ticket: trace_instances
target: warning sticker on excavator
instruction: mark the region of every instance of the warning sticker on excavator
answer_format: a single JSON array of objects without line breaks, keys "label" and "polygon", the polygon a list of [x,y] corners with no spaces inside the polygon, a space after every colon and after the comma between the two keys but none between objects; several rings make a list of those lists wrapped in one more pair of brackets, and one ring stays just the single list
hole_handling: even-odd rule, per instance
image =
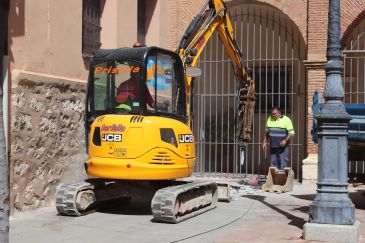
[{"label": "warning sticker on excavator", "polygon": [[120,157],[126,157],[127,155],[127,149],[125,148],[115,148],[114,150],[115,156]]},{"label": "warning sticker on excavator", "polygon": [[124,132],[126,130],[126,126],[125,126],[122,124],[115,124],[108,126],[110,125],[102,125],[101,128],[101,132]]}]

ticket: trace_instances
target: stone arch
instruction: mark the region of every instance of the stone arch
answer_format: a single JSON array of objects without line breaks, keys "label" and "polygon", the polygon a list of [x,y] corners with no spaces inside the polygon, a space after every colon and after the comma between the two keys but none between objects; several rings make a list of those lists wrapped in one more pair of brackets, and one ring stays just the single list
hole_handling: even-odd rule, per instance
[{"label": "stone arch", "polygon": [[291,20],[292,20],[297,27],[303,38],[306,44],[307,40],[307,2],[304,0],[294,0],[290,1],[284,0],[226,0],[227,6],[234,6],[244,4],[253,4],[257,3],[266,4],[281,11],[285,15]]},{"label": "stone arch", "polygon": [[252,71],[252,76],[257,83],[256,90],[258,96],[254,119],[253,136],[252,141],[248,143],[247,149],[244,153],[235,139],[235,128],[234,119],[235,115],[236,93],[234,79],[229,60],[216,34],[209,41],[200,58],[199,64],[203,74],[196,83],[194,111],[194,134],[198,141],[197,156],[197,172],[206,173],[261,174],[266,173],[267,160],[260,146],[265,130],[265,122],[273,105],[282,107],[283,113],[291,117],[297,130],[297,135],[291,146],[292,150],[291,163],[297,177],[301,179],[301,162],[304,156],[306,128],[300,125],[305,119],[305,90],[306,84],[304,62],[306,55],[306,45],[303,33],[289,16],[274,5],[261,1],[248,1],[235,0],[226,1],[236,40],[243,54],[242,58],[244,62]]},{"label": "stone arch", "polygon": [[[179,39],[180,39],[193,17],[197,14],[204,2],[204,0],[178,0],[174,1],[171,1],[170,12],[170,26],[168,35],[170,41],[169,48],[176,48]],[[305,0],[236,0],[224,0],[228,7],[242,4],[259,3],[267,4],[281,11],[285,15],[293,21],[298,28],[306,43],[307,41],[307,1]]]},{"label": "stone arch", "polygon": [[357,26],[359,25],[361,21],[365,19],[365,9],[362,9],[362,11],[355,12],[354,14],[347,13],[346,9],[341,12],[342,15],[346,15],[344,16],[342,16],[341,27],[341,29],[344,29],[345,26],[346,28],[343,32],[341,40],[341,43],[344,47],[346,44],[346,42],[350,35]]},{"label": "stone arch", "polygon": [[[343,72],[344,103],[361,104],[365,104],[365,10],[356,16],[353,20],[347,27],[341,40],[343,48],[342,54],[343,58],[344,74]],[[365,174],[363,169],[365,165],[364,154],[361,147],[351,146],[348,153],[348,170],[350,178],[353,176],[359,178]]]}]

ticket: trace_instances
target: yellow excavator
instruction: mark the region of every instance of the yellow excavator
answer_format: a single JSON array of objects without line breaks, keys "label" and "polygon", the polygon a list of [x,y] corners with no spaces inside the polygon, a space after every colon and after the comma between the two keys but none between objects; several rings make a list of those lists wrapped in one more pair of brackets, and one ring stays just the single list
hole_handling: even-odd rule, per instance
[{"label": "yellow excavator", "polygon": [[255,102],[254,83],[249,76],[241,60],[241,52],[234,39],[233,29],[227,13],[227,9],[222,0],[207,0],[201,11],[193,20],[187,29],[175,52],[157,47],[135,47],[103,50],[97,50],[91,62],[88,83],[85,120],[85,132],[88,156],[85,166],[86,172],[91,178],[78,183],[59,185],[56,195],[56,207],[60,215],[78,216],[95,211],[102,202],[120,198],[134,199],[140,197],[151,198],[151,205],[154,221],[160,222],[177,223],[216,207],[218,194],[216,182],[177,180],[176,179],[190,177],[196,163],[194,137],[190,128],[191,124],[193,78],[199,76],[201,71],[195,67],[200,54],[213,33],[217,31],[233,64],[239,95],[239,110],[236,122],[239,131],[237,135],[243,145],[250,140],[253,111]]}]

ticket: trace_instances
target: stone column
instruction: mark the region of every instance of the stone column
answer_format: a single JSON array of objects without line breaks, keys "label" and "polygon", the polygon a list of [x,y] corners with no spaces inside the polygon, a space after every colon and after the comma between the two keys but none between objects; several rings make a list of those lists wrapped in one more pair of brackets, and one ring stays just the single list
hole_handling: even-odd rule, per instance
[{"label": "stone column", "polygon": [[[354,227],[354,206],[348,195],[347,185],[348,167],[347,144],[348,124],[351,119],[350,115],[346,112],[342,101],[344,96],[344,91],[342,85],[343,64],[342,63],[340,37],[340,0],[329,0],[329,10],[328,33],[327,47],[326,82],[324,93],[325,104],[322,110],[316,118],[319,126],[318,161],[318,172],[317,193],[314,201],[310,206],[309,222],[304,227],[304,236],[306,240],[319,240],[347,242],[356,242],[358,234],[358,224]],[[337,228],[333,233],[333,225],[345,225],[350,227]]]}]

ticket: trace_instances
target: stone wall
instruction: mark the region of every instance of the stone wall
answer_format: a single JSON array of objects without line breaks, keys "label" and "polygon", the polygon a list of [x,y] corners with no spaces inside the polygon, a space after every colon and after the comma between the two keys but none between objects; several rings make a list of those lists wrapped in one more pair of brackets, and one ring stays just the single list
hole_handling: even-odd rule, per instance
[{"label": "stone wall", "polygon": [[77,180],[85,177],[83,163],[86,158],[84,136],[84,126],[83,115],[85,100],[85,93],[86,83],[78,81],[26,72],[13,73],[11,104],[11,156],[10,160],[11,206],[14,212],[46,205],[54,201],[56,188],[60,181],[64,182]]}]

